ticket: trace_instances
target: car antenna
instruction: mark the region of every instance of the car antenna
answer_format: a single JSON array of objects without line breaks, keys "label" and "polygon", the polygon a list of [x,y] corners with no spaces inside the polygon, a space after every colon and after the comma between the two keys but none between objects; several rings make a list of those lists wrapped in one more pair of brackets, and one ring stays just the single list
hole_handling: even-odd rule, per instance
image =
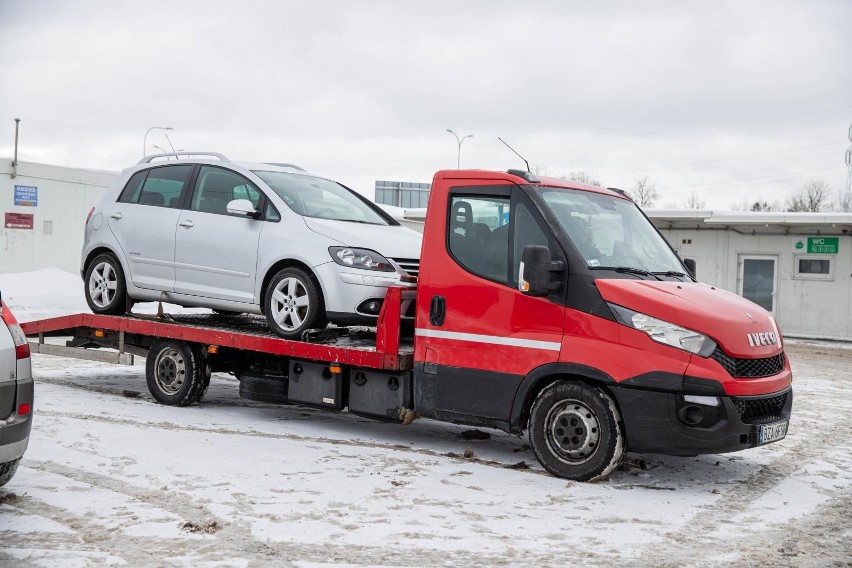
[{"label": "car antenna", "polygon": [[526,165],[527,169],[528,172],[531,173],[531,168],[530,170],[529,162],[509,145],[509,144],[505,142],[502,138],[498,137],[499,142],[500,141],[514,153],[524,161]]},{"label": "car antenna", "polygon": [[179,156],[177,156],[177,152],[174,147],[169,138],[167,133],[165,133],[165,136],[171,148],[173,153],[175,154],[176,160],[179,159]]}]

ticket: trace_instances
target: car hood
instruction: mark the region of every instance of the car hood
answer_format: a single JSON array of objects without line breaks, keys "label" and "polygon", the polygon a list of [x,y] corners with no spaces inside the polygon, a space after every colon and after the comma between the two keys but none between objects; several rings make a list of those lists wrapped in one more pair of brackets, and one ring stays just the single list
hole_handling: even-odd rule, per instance
[{"label": "car hood", "polygon": [[[712,338],[732,357],[755,358],[773,356],[781,351],[781,341],[780,332],[772,315],[761,307],[737,295],[706,284],[687,282],[672,282],[618,279],[597,279],[596,284],[603,298],[607,301],[689,329],[695,330]],[[775,343],[769,343],[767,334],[773,334],[778,337]]]},{"label": "car hood", "polygon": [[422,234],[402,226],[376,225],[305,217],[305,222],[312,231],[337,241],[346,246],[364,248],[373,250],[386,257],[393,258],[420,259]]}]

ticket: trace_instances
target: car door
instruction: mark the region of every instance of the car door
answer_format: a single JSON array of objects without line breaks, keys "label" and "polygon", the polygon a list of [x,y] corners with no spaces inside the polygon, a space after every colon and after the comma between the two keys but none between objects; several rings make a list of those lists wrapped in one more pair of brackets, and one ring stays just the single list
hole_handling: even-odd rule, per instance
[{"label": "car door", "polygon": [[547,298],[524,295],[517,287],[522,248],[531,244],[548,246],[555,259],[562,255],[535,207],[517,186],[455,188],[450,192],[446,225],[446,254],[437,254],[430,258],[430,270],[421,272],[425,279],[418,288],[418,301],[430,302],[432,313],[444,317],[431,317],[427,327],[416,330],[421,347],[425,344],[430,371],[437,375],[434,401],[438,415],[447,418],[457,415],[507,421],[517,389],[524,376],[538,366],[559,361],[565,307]]},{"label": "car door", "polygon": [[265,196],[252,182],[236,172],[216,166],[202,165],[199,170],[187,208],[180,213],[177,225],[175,256],[176,275],[175,292],[192,295],[239,302],[253,303],[255,287],[259,238],[265,222],[262,217],[257,219],[228,215],[226,208],[228,203],[234,199],[249,199],[258,211],[264,208]]},{"label": "car door", "polygon": [[174,259],[175,247],[175,231],[183,200],[194,165],[184,164],[160,166],[138,172],[131,177],[118,199],[111,207],[108,213],[108,224],[121,247],[126,265],[129,271],[128,278],[136,287],[173,292],[175,277]]}]

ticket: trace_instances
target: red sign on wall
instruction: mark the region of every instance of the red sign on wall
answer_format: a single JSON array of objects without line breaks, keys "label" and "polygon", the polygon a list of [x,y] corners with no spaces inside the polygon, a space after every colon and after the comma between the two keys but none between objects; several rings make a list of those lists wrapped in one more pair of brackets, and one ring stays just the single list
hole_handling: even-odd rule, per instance
[{"label": "red sign on wall", "polygon": [[6,211],[5,216],[5,220],[4,227],[11,229],[33,229],[34,218],[33,214],[11,213]]}]

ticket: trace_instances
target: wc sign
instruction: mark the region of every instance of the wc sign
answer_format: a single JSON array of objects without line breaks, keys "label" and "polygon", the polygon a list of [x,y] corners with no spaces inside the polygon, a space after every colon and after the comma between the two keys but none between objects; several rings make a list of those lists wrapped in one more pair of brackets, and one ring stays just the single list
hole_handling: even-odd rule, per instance
[{"label": "wc sign", "polygon": [[812,254],[838,254],[839,244],[839,237],[803,237],[799,238],[795,238],[793,242],[793,252]]}]

